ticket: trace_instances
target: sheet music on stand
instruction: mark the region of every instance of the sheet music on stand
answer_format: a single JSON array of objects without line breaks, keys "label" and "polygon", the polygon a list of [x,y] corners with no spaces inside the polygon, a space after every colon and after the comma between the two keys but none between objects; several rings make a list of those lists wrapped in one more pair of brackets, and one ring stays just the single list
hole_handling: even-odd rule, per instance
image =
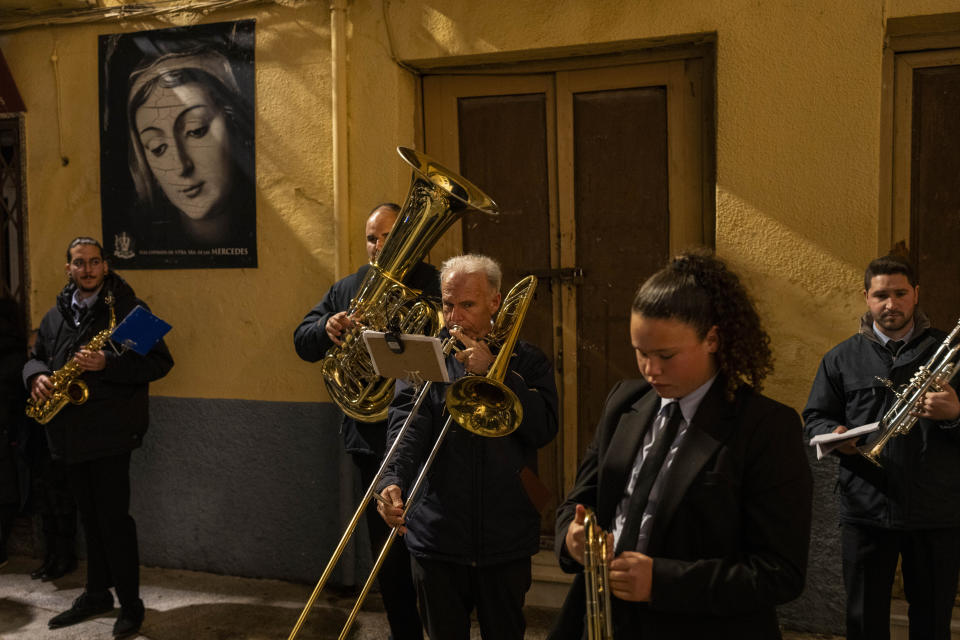
[{"label": "sheet music on stand", "polygon": [[412,334],[400,334],[399,339],[403,346],[402,352],[398,353],[389,347],[386,332],[366,330],[362,335],[377,374],[383,377],[408,380],[414,387],[420,387],[425,381],[440,382],[450,382],[442,349],[442,340],[435,337]]}]

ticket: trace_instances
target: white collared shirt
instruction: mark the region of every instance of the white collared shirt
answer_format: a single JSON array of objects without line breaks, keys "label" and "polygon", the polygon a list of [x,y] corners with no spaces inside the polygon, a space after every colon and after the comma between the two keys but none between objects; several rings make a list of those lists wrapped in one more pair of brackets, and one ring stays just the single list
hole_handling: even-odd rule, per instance
[{"label": "white collared shirt", "polygon": [[717,377],[716,374],[709,380],[689,394],[680,399],[670,398],[660,398],[659,412],[651,427],[644,436],[644,440],[636,457],[622,497],[615,512],[612,532],[614,536],[614,547],[617,547],[621,533],[625,525],[631,496],[644,460],[656,439],[663,432],[667,422],[665,408],[671,403],[678,402],[682,418],[675,438],[653,485],[643,514],[637,542],[635,546],[626,545],[624,549],[645,552],[664,479],[675,458],[689,426],[702,400]]},{"label": "white collared shirt", "polygon": [[75,290],[71,300],[71,308],[75,325],[79,326],[82,313],[84,310],[88,310],[93,307],[97,300],[100,292],[100,288],[92,294],[84,298],[79,298],[80,289]]},{"label": "white collared shirt", "polygon": [[[884,333],[877,325],[876,321],[873,321],[872,326],[874,333],[881,341],[884,346],[892,339]],[[916,327],[915,322],[911,327],[910,331],[901,338],[900,339],[905,345],[909,342],[915,330]]]}]

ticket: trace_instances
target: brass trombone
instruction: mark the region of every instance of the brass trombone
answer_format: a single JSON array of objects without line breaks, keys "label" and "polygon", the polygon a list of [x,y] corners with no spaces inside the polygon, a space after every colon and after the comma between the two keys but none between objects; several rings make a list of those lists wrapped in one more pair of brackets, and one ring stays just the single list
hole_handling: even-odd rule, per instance
[{"label": "brass trombone", "polygon": [[[522,406],[514,393],[503,383],[522,323],[532,300],[537,284],[536,276],[526,276],[514,286],[504,300],[488,339],[495,340],[504,339],[501,348],[486,376],[466,376],[449,385],[445,398],[449,416],[406,498],[403,514],[405,518],[453,421],[457,421],[464,429],[485,437],[498,437],[507,435],[519,427],[523,416]],[[326,583],[355,529],[362,514],[374,496],[380,499],[375,490],[407,429],[416,415],[432,383],[427,381],[416,397],[410,412],[385,455],[376,475],[367,490],[316,586],[287,639],[295,640],[309,612]],[[339,640],[345,640],[360,609],[398,533],[399,526],[393,528],[384,544],[339,636]],[[454,348],[455,340],[451,337],[444,345],[444,355]]]}]

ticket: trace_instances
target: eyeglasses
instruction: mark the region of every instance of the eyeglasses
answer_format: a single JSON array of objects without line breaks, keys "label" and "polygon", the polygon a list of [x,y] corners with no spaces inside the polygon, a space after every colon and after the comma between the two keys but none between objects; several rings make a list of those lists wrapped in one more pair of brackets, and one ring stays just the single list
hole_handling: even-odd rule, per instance
[{"label": "eyeglasses", "polygon": [[92,258],[88,261],[81,258],[77,258],[72,261],[71,264],[72,267],[78,269],[82,269],[86,266],[92,268],[94,268],[102,264],[103,262],[102,258]]}]

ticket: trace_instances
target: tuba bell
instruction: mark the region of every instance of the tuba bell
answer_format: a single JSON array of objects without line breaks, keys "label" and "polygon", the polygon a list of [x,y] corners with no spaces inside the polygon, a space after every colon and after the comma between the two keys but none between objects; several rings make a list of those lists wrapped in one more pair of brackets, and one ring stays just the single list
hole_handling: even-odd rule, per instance
[{"label": "tuba bell", "polygon": [[351,303],[348,313],[354,320],[354,326],[343,334],[340,345],[334,345],[323,358],[322,371],[325,386],[331,398],[347,416],[362,422],[376,422],[385,419],[393,394],[394,380],[377,376],[361,336],[364,330],[395,331],[402,333],[436,335],[442,324],[436,303],[421,297],[422,292],[403,285],[404,278],[426,255],[443,233],[467,211],[476,210],[489,214],[499,213],[496,203],[472,183],[420,152],[399,146],[398,153],[413,169],[411,185],[396,222],[383,247],[373,262]]}]

